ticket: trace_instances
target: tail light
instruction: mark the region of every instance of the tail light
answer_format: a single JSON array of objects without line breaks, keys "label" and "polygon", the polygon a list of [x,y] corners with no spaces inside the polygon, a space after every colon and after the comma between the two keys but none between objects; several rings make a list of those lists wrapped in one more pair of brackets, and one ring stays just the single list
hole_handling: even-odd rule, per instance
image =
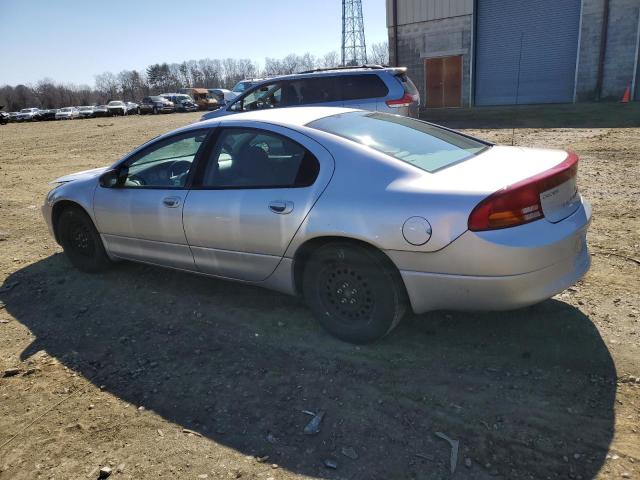
[{"label": "tail light", "polygon": [[414,96],[406,92],[402,97],[398,99],[388,100],[385,102],[388,107],[397,108],[402,107],[409,106],[415,101]]},{"label": "tail light", "polygon": [[494,193],[480,202],[471,213],[468,220],[468,228],[472,231],[481,231],[505,228],[525,224],[543,218],[544,214],[540,197],[541,193],[545,192],[569,180],[577,175],[578,165],[578,157],[574,152],[569,152],[565,160],[551,169],[507,187]]}]

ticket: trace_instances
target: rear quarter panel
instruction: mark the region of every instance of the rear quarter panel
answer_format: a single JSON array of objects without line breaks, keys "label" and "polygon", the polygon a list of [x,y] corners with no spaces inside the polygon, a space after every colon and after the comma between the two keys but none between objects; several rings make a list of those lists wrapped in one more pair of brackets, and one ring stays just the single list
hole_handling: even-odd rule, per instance
[{"label": "rear quarter panel", "polygon": [[[338,236],[362,240],[384,250],[394,250],[428,252],[442,249],[467,230],[467,221],[470,211],[486,194],[477,192],[464,195],[452,195],[447,191],[436,188],[437,182],[436,175],[427,173],[368,148],[323,132],[308,129],[335,157],[335,172],[325,191],[300,227],[285,255],[291,258],[302,243],[311,239],[324,236]],[[421,246],[410,245],[403,237],[402,228],[405,221],[412,216],[424,217],[431,223],[433,233],[429,241]]]}]

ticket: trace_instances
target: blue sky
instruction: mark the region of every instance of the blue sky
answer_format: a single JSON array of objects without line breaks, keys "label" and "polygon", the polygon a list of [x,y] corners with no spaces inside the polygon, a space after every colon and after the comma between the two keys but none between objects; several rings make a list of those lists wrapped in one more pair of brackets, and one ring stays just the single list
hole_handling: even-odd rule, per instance
[{"label": "blue sky", "polygon": [[[2,34],[0,45],[0,84],[29,83],[47,77],[59,82],[94,85],[94,75],[107,71],[118,72],[125,69],[143,69],[149,64],[165,61],[169,63],[202,58],[249,58],[263,64],[265,56],[279,58],[291,53],[321,55],[332,50],[339,51],[341,38],[341,0],[229,0],[0,0],[0,22]],[[362,0],[367,45],[387,40],[385,0]]]}]

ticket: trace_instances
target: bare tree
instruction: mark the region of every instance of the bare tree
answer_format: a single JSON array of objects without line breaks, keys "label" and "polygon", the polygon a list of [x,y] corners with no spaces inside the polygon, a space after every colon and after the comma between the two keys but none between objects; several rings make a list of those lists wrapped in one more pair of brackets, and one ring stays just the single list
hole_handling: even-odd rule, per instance
[{"label": "bare tree", "polygon": [[339,55],[337,51],[332,51],[325,54],[322,58],[318,60],[318,66],[324,68],[328,68],[335,67],[340,65],[340,59]]},{"label": "bare tree", "polygon": [[384,41],[379,43],[372,44],[369,55],[369,59],[372,63],[380,65],[389,65],[389,49],[388,42]]},{"label": "bare tree", "polygon": [[96,89],[105,96],[107,100],[114,99],[118,97],[119,89],[119,82],[117,77],[113,73],[109,72],[105,72],[95,76],[95,81]]},{"label": "bare tree", "polygon": [[[238,81],[262,76],[266,77],[285,74],[291,74],[320,67],[330,68],[340,65],[339,52],[331,51],[320,57],[316,57],[310,53],[299,55],[293,53],[281,58],[265,58],[262,70],[256,62],[249,59],[237,59],[231,58],[190,60],[179,63],[158,63],[150,65],[143,71],[133,70],[123,70],[117,74],[106,72],[95,76],[95,87],[58,84],[47,78],[41,80],[34,85],[0,86],[0,102],[11,110],[35,106],[49,108],[109,101],[113,99],[138,100],[148,95],[175,91],[183,87],[232,88]],[[389,57],[388,47],[386,42],[371,45],[370,58],[374,63],[387,64]]]}]

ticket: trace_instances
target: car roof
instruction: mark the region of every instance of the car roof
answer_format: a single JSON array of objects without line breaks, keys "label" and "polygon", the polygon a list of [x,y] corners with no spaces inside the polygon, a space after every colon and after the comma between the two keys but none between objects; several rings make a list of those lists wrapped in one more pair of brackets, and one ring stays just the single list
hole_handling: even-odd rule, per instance
[{"label": "car roof", "polygon": [[395,74],[406,72],[406,68],[402,67],[378,67],[374,68],[370,67],[333,67],[335,68],[320,69],[284,75],[280,75],[252,81],[256,85],[284,80],[296,80],[308,78],[327,76],[346,76],[360,74],[376,75],[383,72],[388,72]]},{"label": "car roof", "polygon": [[336,107],[288,107],[288,108],[261,110],[240,113],[232,115],[209,119],[189,126],[196,128],[204,124],[230,124],[245,121],[254,121],[280,125],[283,126],[303,126],[309,123],[322,118],[343,113],[358,111],[357,109]]}]

